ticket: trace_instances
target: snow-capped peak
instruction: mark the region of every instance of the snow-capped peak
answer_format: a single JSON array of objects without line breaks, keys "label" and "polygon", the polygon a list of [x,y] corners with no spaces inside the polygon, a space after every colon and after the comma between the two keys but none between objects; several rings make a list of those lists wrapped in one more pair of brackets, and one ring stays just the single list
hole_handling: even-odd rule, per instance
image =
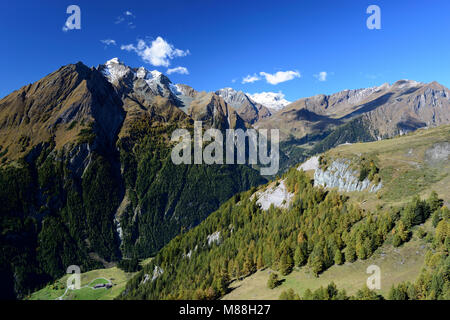
[{"label": "snow-capped peak", "polygon": [[224,92],[232,93],[236,93],[239,92],[234,89],[230,87],[226,87],[224,88],[223,88],[217,91]]},{"label": "snow-capped peak", "polygon": [[162,73],[156,70],[149,71],[144,67],[142,66],[136,69],[133,69],[127,66],[116,57],[107,61],[105,64],[100,66],[100,70],[110,83],[117,83],[121,79],[130,74],[132,74],[132,78],[142,79],[146,81],[150,87],[153,83],[156,84],[161,84],[162,80]]},{"label": "snow-capped peak", "polygon": [[139,67],[136,73],[137,78],[144,79],[146,79],[148,72],[144,67],[140,67],[140,69]]},{"label": "snow-capped peak", "polygon": [[117,64],[124,64],[116,57],[114,58],[113,58],[109,60],[105,63],[106,65]]},{"label": "snow-capped peak", "polygon": [[152,76],[155,78],[159,78],[162,74],[162,73],[156,70],[152,70],[154,71],[151,71]]},{"label": "snow-capped peak", "polygon": [[279,92],[278,93],[272,92],[263,92],[259,93],[251,94],[247,93],[247,95],[250,99],[267,107],[273,110],[278,111],[282,109],[286,106],[291,103],[291,102],[283,98],[286,96],[283,93]]},{"label": "snow-capped peak", "polygon": [[223,98],[229,97],[231,98],[239,94],[239,93],[243,93],[242,91],[238,91],[230,87],[227,87],[220,89],[216,91],[216,95],[217,94]]},{"label": "snow-capped peak", "polygon": [[111,83],[112,83],[116,82],[122,78],[130,72],[131,72],[131,69],[125,65],[116,57],[107,61],[104,65],[101,71],[108,79]]},{"label": "snow-capped peak", "polygon": [[162,73],[156,70],[154,70],[150,71],[143,67],[141,67],[137,69],[136,73],[136,77],[141,79],[148,80],[156,80],[160,78],[162,74]]},{"label": "snow-capped peak", "polygon": [[221,97],[229,104],[235,109],[239,109],[244,103],[248,103],[249,99],[247,95],[243,92],[241,91],[237,91],[234,89],[230,87],[226,87],[218,90],[214,93]]},{"label": "snow-capped peak", "polygon": [[170,84],[170,88],[173,94],[177,96],[184,94],[184,91],[182,87],[177,84],[173,85],[175,84]]}]

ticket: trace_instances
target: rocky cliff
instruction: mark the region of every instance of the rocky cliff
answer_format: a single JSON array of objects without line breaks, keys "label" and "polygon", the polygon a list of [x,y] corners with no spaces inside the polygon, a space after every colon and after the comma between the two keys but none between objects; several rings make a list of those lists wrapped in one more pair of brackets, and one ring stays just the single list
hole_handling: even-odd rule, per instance
[{"label": "rocky cliff", "polygon": [[328,188],[336,188],[340,191],[352,192],[353,191],[364,191],[375,192],[382,188],[382,182],[375,184],[371,182],[368,178],[360,181],[358,171],[351,168],[349,160],[341,159],[333,161],[326,169],[319,168],[315,170],[314,179],[314,186],[322,186]]}]

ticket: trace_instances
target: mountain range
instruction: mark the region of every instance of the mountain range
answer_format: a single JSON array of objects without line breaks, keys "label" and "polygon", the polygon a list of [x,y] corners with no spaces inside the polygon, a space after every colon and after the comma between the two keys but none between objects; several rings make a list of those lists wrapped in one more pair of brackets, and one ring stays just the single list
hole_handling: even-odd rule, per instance
[{"label": "mountain range", "polygon": [[265,128],[269,127],[280,128],[286,140],[290,137],[301,138],[307,134],[311,136],[322,131],[326,131],[360,117],[367,128],[367,132],[375,139],[381,139],[412,131],[424,127],[432,127],[450,123],[450,93],[447,88],[435,82],[427,84],[408,80],[400,80],[391,85],[387,84],[366,89],[346,90],[330,95],[319,95],[300,99],[290,104],[270,118],[259,121],[255,126]]},{"label": "mountain range", "polygon": [[193,120],[204,120],[204,127],[213,126],[222,129],[247,125],[233,109],[214,93],[184,92],[192,95],[193,99],[185,112],[168,78],[159,73],[126,67],[114,59],[96,68],[90,68],[81,63],[64,66],[40,80],[16,91],[0,100],[0,162],[0,199],[5,204],[0,210],[1,237],[0,274],[4,284],[1,294],[10,297],[22,297],[28,292],[65,273],[67,266],[75,264],[86,270],[108,265],[124,258],[147,257],[155,253],[176,235],[195,226],[234,194],[265,182],[257,171],[246,165],[174,165],[171,160],[171,133],[178,128],[193,130]]},{"label": "mountain range", "polygon": [[245,165],[174,165],[170,159],[171,133],[178,127],[193,131],[193,121],[202,121],[205,128],[230,129],[266,128],[280,129],[283,170],[312,156],[344,143],[379,140],[405,134],[420,128],[438,126],[450,123],[450,97],[448,89],[435,82],[427,84],[405,80],[368,89],[346,90],[330,95],[318,95],[289,103],[279,94],[250,95],[227,87],[213,92],[197,91],[186,84],[174,84],[161,72],[127,66],[115,58],[95,67],[89,68],[81,62],[64,66],[36,82],[20,88],[0,100],[0,201],[4,204],[0,210],[1,241],[0,272],[4,287],[2,294],[9,297],[23,297],[29,292],[63,275],[67,266],[77,264],[87,271],[126,259],[141,259],[154,255],[175,237],[194,228],[236,194],[268,182],[253,167]]}]

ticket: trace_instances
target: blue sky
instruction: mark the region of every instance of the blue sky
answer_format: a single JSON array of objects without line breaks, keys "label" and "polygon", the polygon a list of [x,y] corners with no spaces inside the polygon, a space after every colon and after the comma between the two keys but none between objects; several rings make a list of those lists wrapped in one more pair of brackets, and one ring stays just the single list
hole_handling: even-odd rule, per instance
[{"label": "blue sky", "polygon": [[[199,90],[212,91],[226,86],[252,93],[267,91],[282,92],[290,101],[320,93],[331,93],[346,89],[362,88],[403,79],[411,79],[424,82],[437,81],[450,88],[450,0],[420,1],[416,0],[292,1],[235,0],[223,1],[212,0],[166,1],[141,0],[115,1],[47,0],[43,1],[1,1],[0,10],[2,49],[0,53],[0,66],[2,73],[0,84],[0,97],[37,80],[65,64],[81,61],[90,66],[95,66],[115,57],[134,67],[144,66],[151,70],[156,69],[162,72],[178,67],[185,67],[190,74],[173,73],[169,76],[174,83],[185,83]],[[81,8],[81,30],[62,31],[68,16],[65,9],[73,3]],[[370,30],[365,26],[368,15],[365,10],[372,3],[381,8],[381,30]],[[267,82],[265,75],[276,75],[277,71],[286,73],[277,75],[291,75],[291,80],[273,84]],[[251,75],[261,79],[251,83],[242,83],[244,77]],[[137,48],[138,40],[144,40],[146,53]],[[167,49],[164,53],[150,49],[153,44],[160,44],[158,48]],[[100,40],[114,40],[115,44],[106,45]],[[320,81],[319,72],[326,72],[326,79]]]}]

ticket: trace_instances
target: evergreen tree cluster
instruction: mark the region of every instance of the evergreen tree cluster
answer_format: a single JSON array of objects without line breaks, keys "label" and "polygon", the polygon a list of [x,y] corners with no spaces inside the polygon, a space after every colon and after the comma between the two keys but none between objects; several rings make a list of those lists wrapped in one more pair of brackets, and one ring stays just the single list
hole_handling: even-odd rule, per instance
[{"label": "evergreen tree cluster", "polygon": [[[100,144],[92,127],[81,131],[75,144],[58,151],[53,140],[35,147],[30,153],[13,165],[0,167],[0,248],[0,278],[3,284],[0,294],[6,298],[22,298],[65,274],[69,265],[79,265],[83,272],[103,267],[103,261],[120,262],[122,258],[127,259],[121,265],[128,270],[136,270],[136,265],[129,265],[129,261],[150,257],[180,232],[193,228],[233,195],[265,182],[258,172],[245,165],[232,166],[222,165],[173,165],[170,156],[170,137],[177,124],[173,122],[158,123],[145,119],[136,119],[130,125],[129,131],[117,143],[118,152],[114,152]],[[81,164],[77,156],[87,151],[82,148],[88,148],[90,153],[83,171],[76,173]],[[125,195],[128,200],[121,213],[117,214]],[[120,240],[117,221],[123,232]]]},{"label": "evergreen tree cluster", "polygon": [[[303,172],[292,169],[282,177],[289,191],[295,193],[292,203],[288,209],[282,209],[271,206],[267,211],[261,210],[253,195],[256,189],[236,195],[222,206],[197,227],[175,238],[159,252],[149,265],[127,284],[127,288],[120,298],[127,299],[214,299],[222,296],[227,292],[230,281],[248,276],[261,268],[268,267],[284,275],[289,274],[295,267],[306,266],[313,273],[317,275],[333,265],[370,257],[376,249],[386,241],[391,241],[394,230],[409,217],[408,212],[412,209],[418,212],[416,205],[423,206],[431,210],[430,203],[440,207],[441,203],[436,203],[434,194],[426,201],[413,201],[404,208],[366,212],[340,194],[314,187],[309,179]],[[151,281],[143,281],[147,276],[151,278],[156,267],[165,271]],[[208,236],[215,233],[220,233],[220,242],[208,243]],[[276,281],[273,274],[268,283],[268,287],[273,287]],[[416,219],[408,228],[422,220]],[[368,296],[361,292],[360,297]]]},{"label": "evergreen tree cluster", "polygon": [[446,207],[439,207],[440,201],[437,199],[436,194],[432,194],[427,204],[433,209],[435,209],[432,220],[434,228],[433,233],[428,239],[430,243],[430,247],[426,254],[423,268],[419,277],[414,283],[408,282],[404,282],[396,286],[392,287],[388,295],[388,299],[393,300],[450,300],[450,258],[449,254],[450,248],[450,210]]}]

